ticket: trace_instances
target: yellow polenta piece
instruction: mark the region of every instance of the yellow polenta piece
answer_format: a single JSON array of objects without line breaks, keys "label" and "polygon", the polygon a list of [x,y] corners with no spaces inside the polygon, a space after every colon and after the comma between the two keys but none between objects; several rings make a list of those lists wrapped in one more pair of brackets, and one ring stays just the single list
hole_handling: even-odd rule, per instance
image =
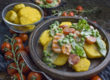
[{"label": "yellow polenta piece", "polygon": [[17,12],[21,9],[25,7],[25,5],[21,3],[22,4],[18,4],[14,6],[13,10]]},{"label": "yellow polenta piece", "polygon": [[20,17],[20,22],[22,25],[35,23],[36,22],[40,20],[41,19],[41,15],[39,11],[39,10],[36,9],[31,7],[25,7],[21,9],[20,9],[18,14]]},{"label": "yellow polenta piece", "polygon": [[62,25],[68,25],[70,28],[72,25],[72,23],[70,22],[63,22],[59,25],[61,26]]},{"label": "yellow polenta piece", "polygon": [[73,69],[78,72],[88,71],[91,63],[90,62],[87,58],[81,58],[79,62],[80,63],[76,63],[78,64],[72,66]]},{"label": "yellow polenta piece", "polygon": [[15,24],[19,24],[19,18],[17,16],[14,21]]},{"label": "yellow polenta piece", "polygon": [[49,30],[45,30],[41,35],[40,39],[40,43],[44,46],[52,40],[52,37],[50,37],[49,32]]},{"label": "yellow polenta piece", "polygon": [[66,63],[68,60],[68,55],[63,54],[59,54],[58,56],[53,63],[54,64],[58,66],[63,66],[65,63],[66,65]]},{"label": "yellow polenta piece", "polygon": [[87,42],[84,46],[84,49],[88,58],[98,58],[102,57],[102,56],[99,51],[96,44],[87,44]]},{"label": "yellow polenta piece", "polygon": [[18,17],[16,12],[12,10],[8,11],[5,18],[9,21],[12,22],[14,22],[16,19]]}]

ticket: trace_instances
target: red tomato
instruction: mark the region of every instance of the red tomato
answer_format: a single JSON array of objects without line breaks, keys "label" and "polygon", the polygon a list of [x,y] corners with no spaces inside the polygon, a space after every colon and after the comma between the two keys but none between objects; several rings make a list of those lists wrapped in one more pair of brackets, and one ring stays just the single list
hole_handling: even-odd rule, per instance
[{"label": "red tomato", "polygon": [[28,75],[28,76],[27,80],[41,80],[41,75],[38,73],[34,72],[30,72]]},{"label": "red tomato", "polygon": [[27,39],[28,41],[28,35],[24,33],[23,33],[19,35],[21,36],[20,37],[24,43]]},{"label": "red tomato", "polygon": [[81,12],[83,11],[83,7],[79,5],[78,7],[77,5],[76,11],[77,9],[80,13]]},{"label": "red tomato", "polygon": [[9,51],[5,53],[4,56],[6,60],[10,60],[14,57],[13,56],[12,52],[9,52]]},{"label": "red tomato", "polygon": [[23,64],[24,65],[23,69],[23,73],[26,73],[30,71],[29,67],[25,64],[24,60],[21,60],[20,63],[20,68]]},{"label": "red tomato", "polygon": [[15,43],[14,46],[14,48],[18,47],[18,50],[24,50],[24,45],[21,43]]},{"label": "red tomato", "polygon": [[87,43],[92,44],[96,42],[96,38],[91,36],[87,36],[89,37],[86,37],[86,41]]},{"label": "red tomato", "polygon": [[46,0],[47,3],[52,3],[54,1],[52,0]]},{"label": "red tomato", "polygon": [[62,25],[58,27],[65,29],[63,28],[68,28],[68,25]]},{"label": "red tomato", "polygon": [[18,61],[19,59],[19,61],[23,60],[22,56],[21,56],[20,52],[22,52],[22,51],[26,53],[26,51],[22,50],[18,50],[16,53],[16,57],[20,56],[19,57]]},{"label": "red tomato", "polygon": [[68,16],[67,12],[63,12],[62,15],[63,16]]},{"label": "red tomato", "polygon": [[29,46],[27,46],[26,45],[25,50],[28,54],[30,51],[29,50]]},{"label": "red tomato", "polygon": [[75,31],[75,29],[71,28],[64,28],[63,31],[64,34],[68,35],[70,33],[74,33]]},{"label": "red tomato", "polygon": [[92,76],[91,80],[103,80],[97,75],[93,77]]},{"label": "red tomato", "polygon": [[[22,80],[20,75],[21,74],[17,73],[15,74],[11,77],[12,79],[13,80]],[[23,79],[24,80],[26,80],[26,78],[22,73]]]},{"label": "red tomato", "polygon": [[69,12],[68,16],[74,16],[74,12]]},{"label": "red tomato", "polygon": [[9,75],[12,75],[16,73],[18,71],[12,68],[12,67],[16,68],[16,64],[14,63],[10,63],[7,68],[7,71]]},{"label": "red tomato", "polygon": [[16,43],[22,43],[22,39],[19,37],[15,37]]},{"label": "red tomato", "polygon": [[15,34],[16,32],[10,29],[9,31],[11,34]]},{"label": "red tomato", "polygon": [[1,50],[4,52],[6,52],[5,48],[6,49],[10,50],[11,48],[11,46],[9,42],[5,42],[1,45]]}]

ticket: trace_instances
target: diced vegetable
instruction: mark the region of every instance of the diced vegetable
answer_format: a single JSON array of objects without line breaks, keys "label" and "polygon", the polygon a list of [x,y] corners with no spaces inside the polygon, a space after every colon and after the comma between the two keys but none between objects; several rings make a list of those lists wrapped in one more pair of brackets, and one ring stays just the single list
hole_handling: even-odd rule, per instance
[{"label": "diced vegetable", "polygon": [[95,44],[87,44],[87,42],[84,46],[84,49],[88,58],[93,58],[91,59],[95,58],[99,58],[102,57],[102,56],[98,50],[98,46]]},{"label": "diced vegetable", "polygon": [[49,31],[51,30],[45,30],[42,34],[40,38],[40,43],[44,46],[53,39],[52,38],[51,36],[50,38]]},{"label": "diced vegetable", "polygon": [[90,62],[89,60],[85,58],[81,58],[79,62],[80,63],[76,63],[78,64],[72,66],[73,69],[78,72],[87,71],[88,71],[89,68],[91,63]]},{"label": "diced vegetable", "polygon": [[105,57],[107,52],[106,47],[106,45],[104,41],[99,37],[97,39],[97,44],[99,48],[98,48],[101,54]]},{"label": "diced vegetable", "polygon": [[62,54],[58,55],[58,56],[54,62],[52,63],[58,66],[63,66],[65,63],[66,65],[66,63],[68,60],[68,56],[64,54]]}]

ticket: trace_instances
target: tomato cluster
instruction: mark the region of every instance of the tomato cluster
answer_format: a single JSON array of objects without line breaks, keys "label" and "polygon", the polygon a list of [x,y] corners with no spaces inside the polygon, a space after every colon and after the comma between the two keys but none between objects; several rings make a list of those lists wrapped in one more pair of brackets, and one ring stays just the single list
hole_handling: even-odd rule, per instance
[{"label": "tomato cluster", "polygon": [[[74,16],[76,14],[72,11],[68,11],[70,12],[64,11],[62,14],[62,16]],[[79,5],[78,7],[77,5],[76,11],[79,13],[83,11],[83,7]]]},{"label": "tomato cluster", "polygon": [[[18,61],[19,67],[22,71],[22,75],[24,80],[41,80],[41,75],[38,73],[32,72],[29,68],[25,63],[20,53],[21,51],[25,51],[27,55],[28,53],[29,55],[29,47],[28,46],[24,46],[24,44],[28,39],[28,35],[24,33],[23,34],[19,34],[11,30],[10,31],[11,34],[16,34],[19,36],[14,37],[15,42],[13,46],[14,46],[14,49],[15,51],[17,47],[17,51],[15,53],[15,55],[13,55],[12,50],[12,44],[11,43],[7,41],[8,42],[3,42],[3,44],[1,46],[1,50],[2,50],[4,54],[4,58],[8,61],[8,60],[12,60],[13,62],[8,65],[7,67],[7,71],[10,76],[11,76],[12,80],[21,80],[21,75],[17,69],[18,68],[15,62],[13,60],[15,57]],[[23,68],[22,66],[23,64]]]}]

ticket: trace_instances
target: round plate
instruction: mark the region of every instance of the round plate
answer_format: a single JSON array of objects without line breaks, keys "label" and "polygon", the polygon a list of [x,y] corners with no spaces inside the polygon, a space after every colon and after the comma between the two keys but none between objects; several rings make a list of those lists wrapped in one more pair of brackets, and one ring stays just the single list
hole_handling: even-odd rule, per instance
[{"label": "round plate", "polygon": [[104,58],[97,59],[91,60],[91,65],[89,70],[85,72],[74,72],[72,69],[68,68],[68,66],[59,67],[55,68],[51,68],[46,65],[42,60],[43,52],[42,46],[40,45],[39,40],[40,36],[44,30],[49,29],[49,25],[53,23],[55,21],[63,22],[64,21],[79,22],[77,21],[82,18],[77,17],[55,17],[57,18],[52,18],[44,22],[39,25],[38,26],[32,33],[30,37],[29,44],[29,46],[31,54],[30,54],[32,58],[35,63],[35,65],[41,69],[43,71],[49,75],[53,77],[61,80],[61,79],[65,80],[69,80],[78,79],[83,80],[87,79],[101,71],[109,62],[110,60],[109,56],[110,58],[109,49],[110,51],[109,47],[110,48],[109,44],[109,40],[107,36],[101,27],[91,21],[87,20],[89,24],[94,26],[94,28],[98,29],[100,33],[104,39],[107,45],[107,56]]}]

